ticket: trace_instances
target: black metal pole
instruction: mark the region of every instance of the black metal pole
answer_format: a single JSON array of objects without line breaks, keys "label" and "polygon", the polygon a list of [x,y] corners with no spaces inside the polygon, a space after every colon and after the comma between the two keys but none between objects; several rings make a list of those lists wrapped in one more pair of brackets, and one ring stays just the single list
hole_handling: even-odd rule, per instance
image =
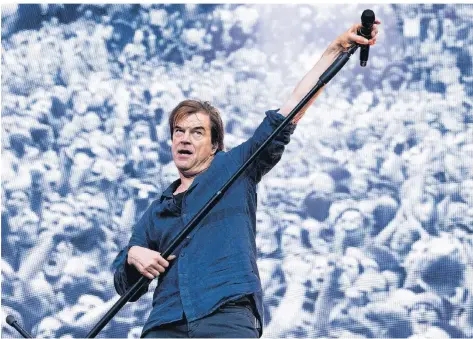
[{"label": "black metal pole", "polygon": [[[188,223],[182,231],[177,235],[168,248],[161,253],[162,258],[167,258],[180,244],[186,237],[209,212],[233,183],[248,167],[263,150],[279,133],[284,127],[288,125],[299,112],[322,87],[330,81],[333,77],[345,64],[358,47],[358,45],[354,45],[346,52],[342,53],[326,71],[321,76],[317,83],[296,106],[279,126],[273,132],[268,138],[251,156],[239,169],[215,194]],[[151,280],[142,275],[139,280],[119,299],[88,334],[86,338],[94,338],[106,325],[121,308],[143,287],[151,282]]]},{"label": "black metal pole", "polygon": [[18,322],[12,315],[8,315],[6,318],[6,320],[7,324],[8,324],[17,330],[23,338],[33,338],[29,333],[20,326]]}]

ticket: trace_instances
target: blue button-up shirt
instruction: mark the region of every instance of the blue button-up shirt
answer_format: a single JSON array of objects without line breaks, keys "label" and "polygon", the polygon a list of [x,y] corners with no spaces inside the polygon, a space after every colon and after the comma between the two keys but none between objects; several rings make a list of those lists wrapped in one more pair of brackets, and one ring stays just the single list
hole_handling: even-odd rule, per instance
[{"label": "blue button-up shirt", "polygon": [[[262,325],[262,290],[256,261],[257,255],[255,240],[256,231],[257,183],[279,161],[296,125],[288,124],[259,157],[233,184],[209,213],[174,252],[177,256],[165,273],[160,275],[158,284],[153,294],[153,308],[143,329],[143,334],[154,327],[182,319],[184,313],[189,322],[199,319],[211,313],[226,302],[248,295],[253,297],[257,310],[257,316]],[[174,181],[163,193],[160,199],[153,201],[133,230],[128,246],[120,252],[115,261],[116,271],[114,277],[115,288],[121,296],[139,279],[140,275],[134,268],[127,264],[127,252],[130,247],[137,245],[161,252],[168,248],[171,242],[191,219],[256,150],[285,118],[276,110],[270,110],[249,140],[227,152],[218,152],[207,170],[197,176],[183,196],[181,211],[175,204],[172,195],[181,180]],[[132,301],[136,300],[148,290],[143,289]]]}]

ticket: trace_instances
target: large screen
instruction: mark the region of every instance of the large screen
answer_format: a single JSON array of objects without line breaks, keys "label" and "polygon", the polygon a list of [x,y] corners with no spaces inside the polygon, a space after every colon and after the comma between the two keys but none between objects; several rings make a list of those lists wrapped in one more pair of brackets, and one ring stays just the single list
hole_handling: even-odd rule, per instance
[{"label": "large screen", "polygon": [[[473,337],[473,67],[473,5],[416,4],[382,5],[234,4],[48,5],[2,5],[1,108],[1,168],[2,338],[19,336],[4,320],[10,314],[36,338],[83,338],[118,298],[113,285],[114,259],[128,243],[133,227],[145,210],[178,176],[170,151],[169,113],[181,101],[188,98],[207,100],[220,110],[225,127],[226,151],[249,139],[269,109],[281,107],[301,78],[317,62],[330,42],[360,20],[361,12],[370,7],[381,21],[378,43],[371,48],[367,66],[360,68],[359,53],[355,54],[301,119],[279,163],[259,182],[256,239],[259,273],[264,293],[264,337],[436,338]],[[148,293],[123,308],[100,333],[99,337],[138,337],[151,309],[153,284]]]}]

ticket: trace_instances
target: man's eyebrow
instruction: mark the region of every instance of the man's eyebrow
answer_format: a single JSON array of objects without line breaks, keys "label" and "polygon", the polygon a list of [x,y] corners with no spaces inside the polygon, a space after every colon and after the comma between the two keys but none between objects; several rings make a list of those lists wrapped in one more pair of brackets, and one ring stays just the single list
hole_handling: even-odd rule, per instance
[{"label": "man's eyebrow", "polygon": [[[200,130],[204,130],[205,132],[205,127],[203,126],[197,126],[195,127],[191,127],[191,130],[193,131]],[[188,129],[183,127],[182,127],[178,125],[175,125],[174,128],[175,129],[177,128],[185,130],[186,129]]]},{"label": "man's eyebrow", "polygon": [[[197,127],[192,127],[191,130],[199,130],[197,129],[205,130],[205,127],[203,126],[195,126]],[[177,128],[185,130],[187,128],[184,128],[178,125],[176,125],[175,124],[174,129],[178,129]]]}]

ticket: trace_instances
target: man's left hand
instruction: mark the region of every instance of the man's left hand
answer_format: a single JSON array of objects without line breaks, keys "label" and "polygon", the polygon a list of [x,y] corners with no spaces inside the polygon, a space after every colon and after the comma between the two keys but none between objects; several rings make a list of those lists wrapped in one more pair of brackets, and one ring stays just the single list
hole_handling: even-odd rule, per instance
[{"label": "man's left hand", "polygon": [[364,45],[375,45],[378,37],[378,27],[381,23],[380,19],[375,21],[372,27],[371,38],[369,40],[357,34],[358,30],[362,27],[362,23],[352,25],[350,29],[345,32],[337,37],[329,46],[329,50],[339,53],[347,51],[349,47],[356,43]]}]

